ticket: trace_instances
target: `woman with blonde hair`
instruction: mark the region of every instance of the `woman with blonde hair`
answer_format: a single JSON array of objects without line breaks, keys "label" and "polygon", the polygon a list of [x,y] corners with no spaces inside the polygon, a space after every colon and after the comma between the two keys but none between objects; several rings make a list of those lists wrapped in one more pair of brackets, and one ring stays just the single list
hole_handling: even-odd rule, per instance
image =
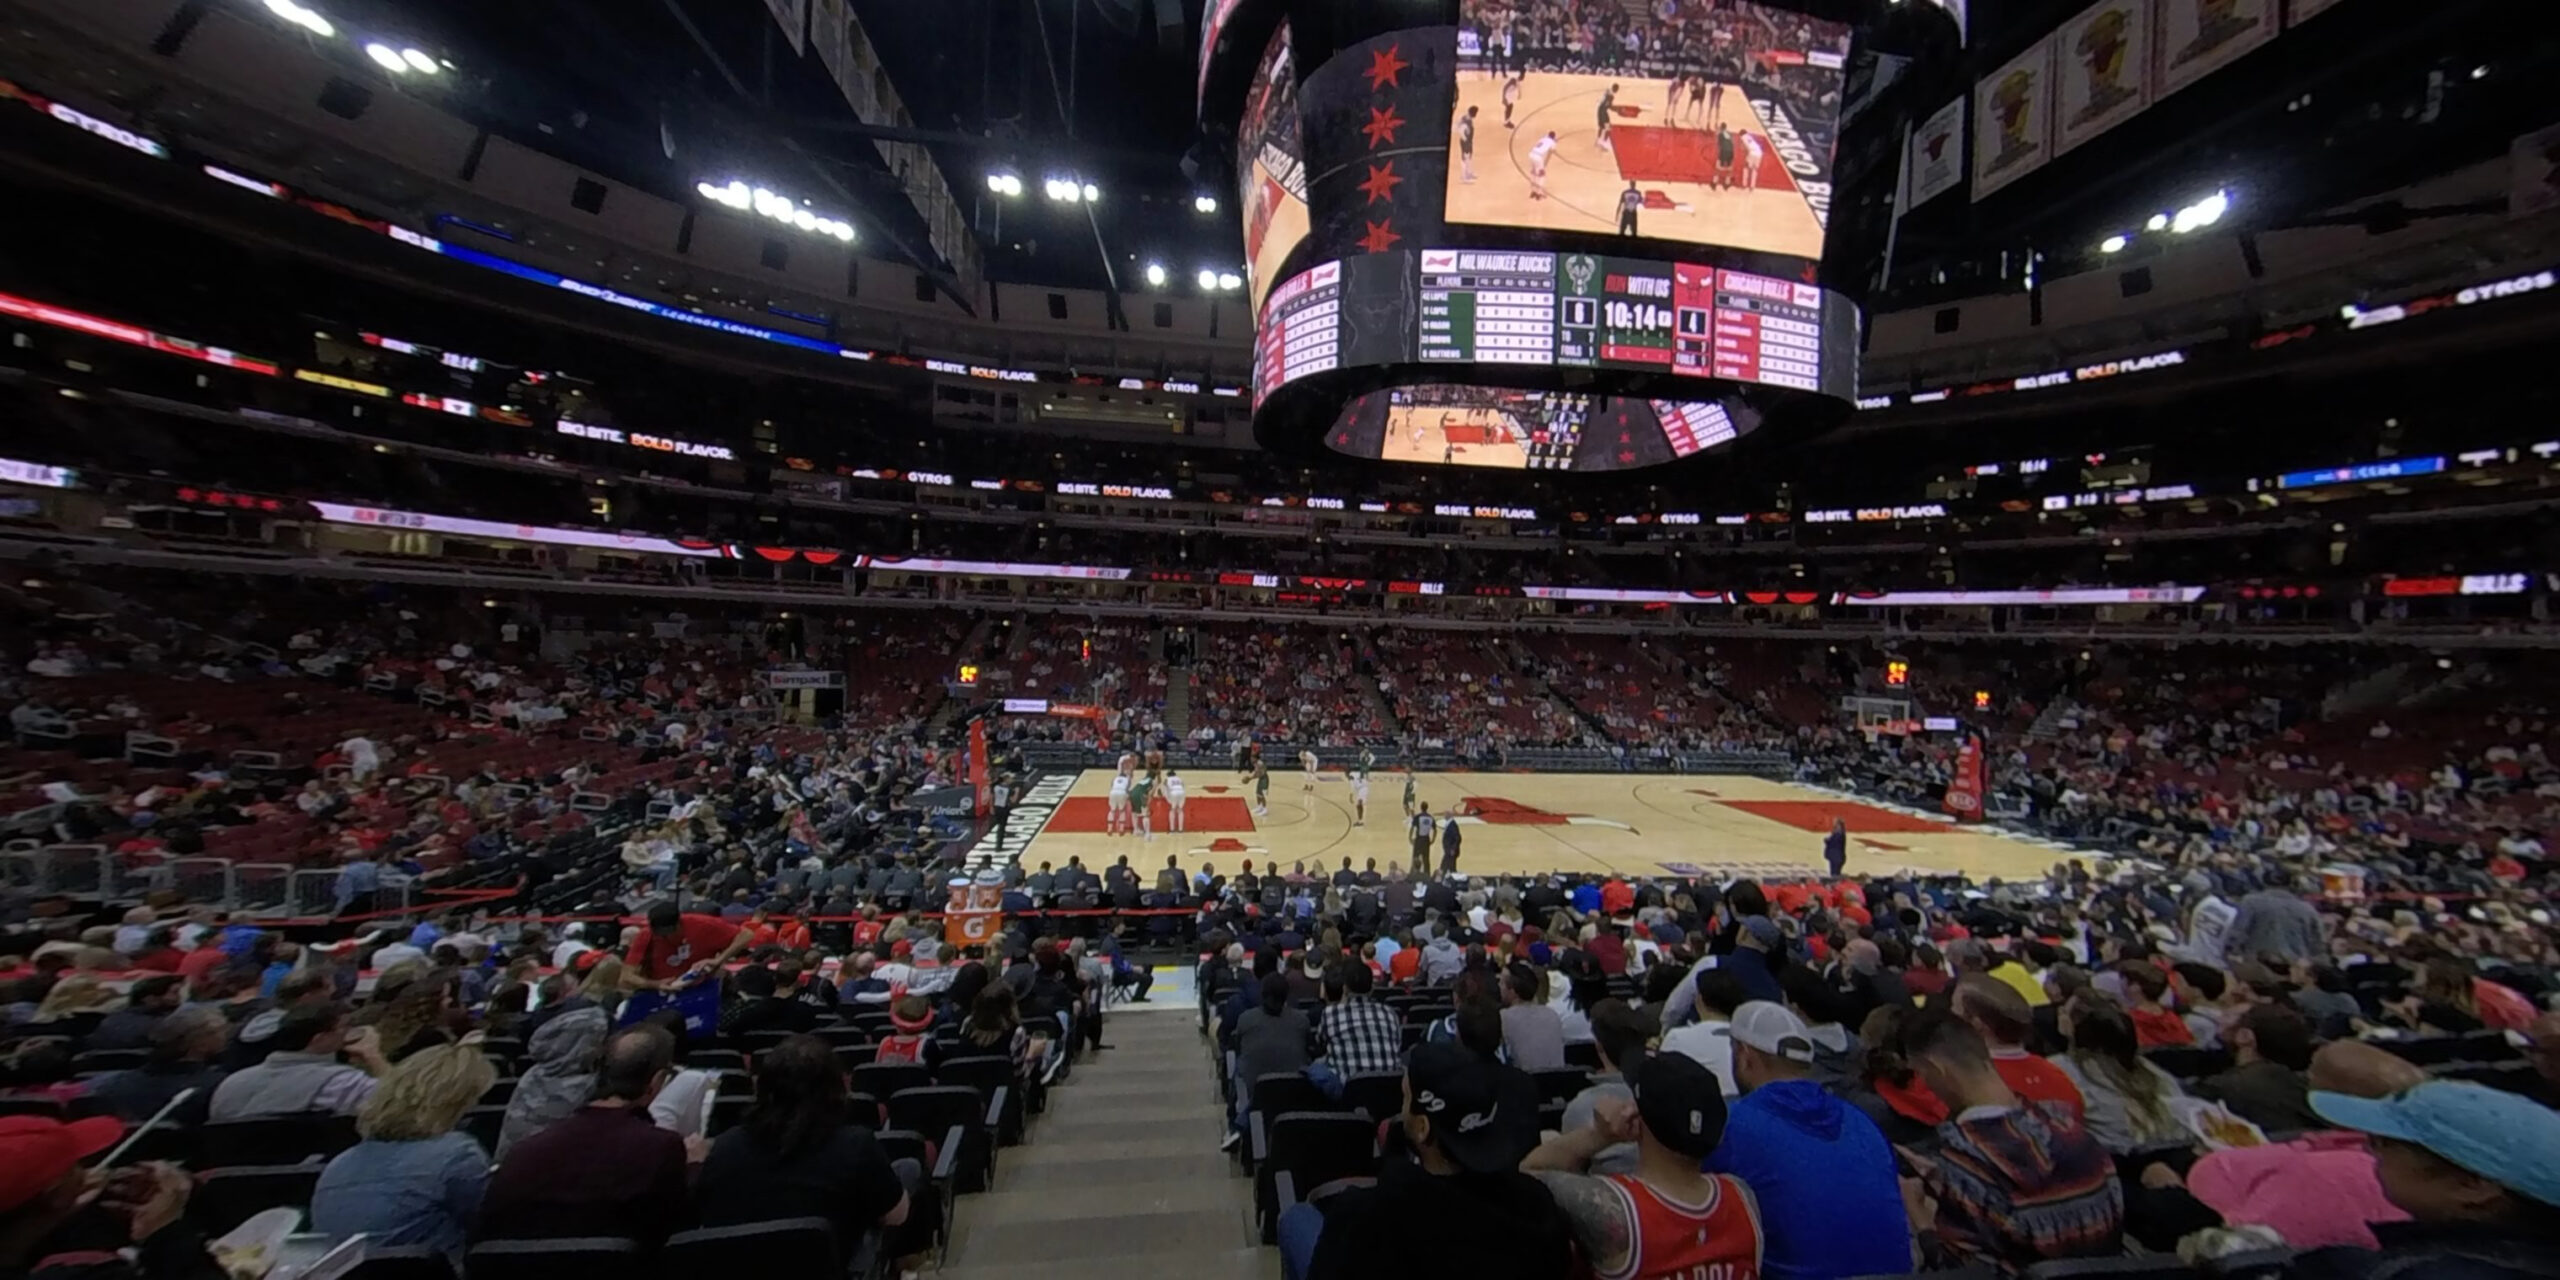
[{"label": "woman with blonde hair", "polygon": [[459,1268],[489,1181],[490,1157],[472,1137],[455,1130],[460,1118],[487,1092],[496,1074],[476,1043],[428,1047],[411,1054],[386,1076],[357,1113],[360,1143],[332,1158],[320,1176],[311,1205],[312,1230],[337,1237],[363,1232],[382,1246],[425,1245],[441,1250]]}]

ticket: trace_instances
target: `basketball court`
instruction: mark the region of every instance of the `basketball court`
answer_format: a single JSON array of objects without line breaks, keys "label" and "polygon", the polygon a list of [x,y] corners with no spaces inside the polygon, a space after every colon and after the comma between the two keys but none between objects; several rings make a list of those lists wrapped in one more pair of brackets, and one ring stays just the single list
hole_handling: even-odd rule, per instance
[{"label": "basketball court", "polygon": [[1427,405],[1390,408],[1381,450],[1382,460],[1518,469],[1528,466],[1523,442],[1528,432],[1510,413],[1493,409],[1451,408]]},{"label": "basketball court", "polygon": [[[1417,773],[1417,798],[1438,815],[1458,806],[1463,824],[1460,871],[1480,876],[1551,872],[1776,877],[1823,873],[1822,844],[1834,816],[1847,821],[1852,876],[1904,871],[2036,879],[2068,852],[1983,828],[1967,827],[1795,785],[1739,776],[1487,773]],[[1401,800],[1404,775],[1381,770],[1373,776],[1367,825],[1352,827],[1350,785],[1340,772],[1325,772],[1310,795],[1297,771],[1272,772],[1267,815],[1250,813],[1251,785],[1226,769],[1186,773],[1188,831],[1169,832],[1161,796],[1153,806],[1157,835],[1151,840],[1103,834],[1111,770],[1086,770],[1021,859],[1029,866],[1077,857],[1096,871],[1126,854],[1148,884],[1169,855],[1194,872],[1204,860],[1231,874],[1244,862],[1336,866],[1347,856],[1356,870],[1373,858],[1381,869],[1410,860]]]},{"label": "basketball court", "polygon": [[[1768,128],[1737,85],[1725,85],[1719,101],[1692,106],[1685,91],[1676,105],[1666,103],[1669,81],[1591,74],[1530,72],[1523,82],[1511,129],[1502,127],[1501,79],[1479,73],[1461,74],[1456,111],[1477,107],[1473,184],[1464,181],[1452,134],[1446,210],[1449,221],[1615,235],[1620,197],[1631,179],[1645,196],[1636,231],[1643,238],[1687,241],[1820,259],[1824,229],[1769,142]],[[1742,134],[1757,135],[1764,149],[1750,186],[1713,186],[1718,123],[1733,131],[1739,158]],[[1550,130],[1559,136],[1546,175],[1547,199],[1532,198],[1529,152]],[[1618,85],[1609,150],[1599,146],[1597,114],[1600,100],[1612,84]]]}]

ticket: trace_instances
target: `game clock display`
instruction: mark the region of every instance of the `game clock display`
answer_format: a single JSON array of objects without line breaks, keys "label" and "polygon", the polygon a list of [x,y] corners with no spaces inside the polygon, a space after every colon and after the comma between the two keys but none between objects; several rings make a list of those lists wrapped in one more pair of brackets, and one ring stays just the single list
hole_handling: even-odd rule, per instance
[{"label": "game clock display", "polygon": [[[1854,393],[1856,309],[1847,299],[1813,285],[1718,267],[1586,254],[1499,250],[1426,249],[1400,257],[1412,262],[1410,277],[1395,281],[1390,254],[1319,264],[1277,286],[1265,306],[1257,333],[1256,403],[1292,380],[1337,368],[1407,361],[1447,365],[1573,367],[1662,373],[1813,392],[1848,400]],[[1357,358],[1345,358],[1354,315],[1368,319]],[[1396,336],[1398,309],[1409,306],[1409,342]],[[1362,267],[1355,282],[1346,267]]]}]

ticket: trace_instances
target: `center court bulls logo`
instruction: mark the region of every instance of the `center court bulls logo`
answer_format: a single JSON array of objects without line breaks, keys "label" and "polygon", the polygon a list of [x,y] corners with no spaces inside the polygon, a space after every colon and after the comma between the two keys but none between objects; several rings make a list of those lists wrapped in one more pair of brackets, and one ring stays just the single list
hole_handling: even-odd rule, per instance
[{"label": "center court bulls logo", "polygon": [[1635,833],[1636,829],[1624,822],[1588,815],[1555,813],[1505,798],[1471,796],[1460,801],[1456,809],[1459,822],[1503,826],[1550,826],[1561,825],[1610,827]]}]

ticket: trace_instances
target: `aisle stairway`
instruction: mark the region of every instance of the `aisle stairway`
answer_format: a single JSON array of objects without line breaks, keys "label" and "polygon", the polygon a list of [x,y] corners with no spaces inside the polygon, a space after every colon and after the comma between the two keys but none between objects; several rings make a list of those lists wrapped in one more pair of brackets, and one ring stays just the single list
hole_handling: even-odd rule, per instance
[{"label": "aisle stairway", "polygon": [[1168,672],[1163,714],[1166,729],[1177,739],[1186,739],[1192,727],[1191,714],[1191,672],[1189,668],[1174,668]]},{"label": "aisle stairway", "polygon": [[1252,1186],[1216,1148],[1222,1129],[1220,1098],[1202,1059],[1202,1041],[1187,998],[1112,1009],[1103,1038],[1114,1047],[1080,1063],[1034,1124],[1029,1142],[1001,1153],[994,1190],[961,1199],[950,1254],[937,1280],[1121,1280],[1135,1276],[1178,1276],[1188,1280],[1277,1280],[1278,1252],[1257,1246],[1252,1223]]}]

